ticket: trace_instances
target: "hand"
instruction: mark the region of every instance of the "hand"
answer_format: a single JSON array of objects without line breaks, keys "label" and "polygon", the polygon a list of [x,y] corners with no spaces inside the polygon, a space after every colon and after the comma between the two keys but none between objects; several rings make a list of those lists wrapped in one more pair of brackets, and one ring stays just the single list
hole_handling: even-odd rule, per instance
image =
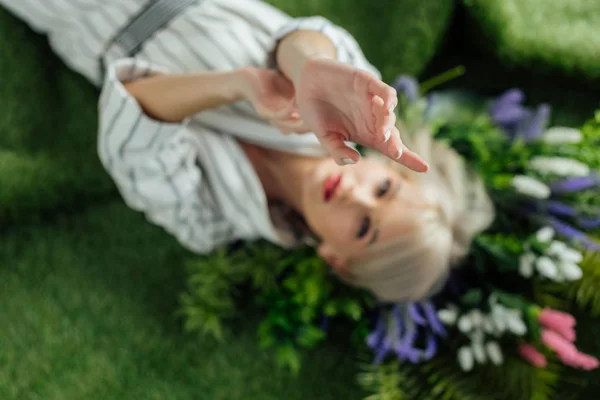
[{"label": "hand", "polygon": [[313,58],[306,61],[300,73],[294,79],[296,98],[301,115],[306,124],[318,137],[321,143],[339,165],[359,162],[360,155],[353,149],[347,146],[344,142],[349,141],[375,149],[390,158],[417,172],[425,172],[428,168],[428,164],[415,153],[407,149],[401,140],[399,131],[395,126],[395,115],[393,111],[397,104],[397,95],[395,90],[367,72],[352,67],[327,58]]},{"label": "hand", "polygon": [[295,89],[292,83],[281,72],[265,69],[249,67],[242,70],[243,78],[243,89],[244,97],[250,101],[260,117],[267,120],[284,134],[293,133],[306,133],[310,131],[301,118],[296,105]]}]

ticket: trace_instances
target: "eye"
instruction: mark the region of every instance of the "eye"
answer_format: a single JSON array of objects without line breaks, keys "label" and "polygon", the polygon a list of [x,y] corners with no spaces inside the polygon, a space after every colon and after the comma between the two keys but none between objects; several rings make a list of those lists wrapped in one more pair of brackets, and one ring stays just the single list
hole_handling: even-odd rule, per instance
[{"label": "eye", "polygon": [[376,194],[377,194],[377,197],[383,197],[389,190],[391,186],[391,181],[390,179],[386,179],[385,181],[378,186]]},{"label": "eye", "polygon": [[369,217],[365,217],[362,221],[360,228],[357,234],[357,238],[360,239],[365,237],[369,231],[371,223],[371,219]]}]

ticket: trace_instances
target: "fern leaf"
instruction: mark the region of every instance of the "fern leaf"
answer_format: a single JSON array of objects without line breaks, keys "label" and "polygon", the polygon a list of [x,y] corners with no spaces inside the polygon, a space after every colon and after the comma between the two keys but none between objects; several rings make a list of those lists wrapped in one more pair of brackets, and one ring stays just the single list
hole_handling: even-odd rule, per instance
[{"label": "fern leaf", "polygon": [[592,316],[600,316],[600,252],[592,252],[585,255],[583,262],[580,265],[583,273],[583,277],[571,286],[568,295],[570,299],[574,300],[577,305],[583,309],[588,309]]}]

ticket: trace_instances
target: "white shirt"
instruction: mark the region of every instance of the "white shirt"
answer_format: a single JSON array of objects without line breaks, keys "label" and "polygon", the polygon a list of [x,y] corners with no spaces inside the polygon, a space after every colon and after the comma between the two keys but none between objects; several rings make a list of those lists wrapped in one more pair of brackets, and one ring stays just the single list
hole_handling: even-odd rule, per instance
[{"label": "white shirt", "polygon": [[339,60],[380,76],[379,72],[367,61],[355,40],[348,32],[321,17],[293,18],[258,0],[200,0],[151,37],[134,59],[124,59],[118,46],[106,48],[111,38],[146,2],[140,0],[0,0],[1,4],[29,23],[37,31],[48,34],[51,45],[67,64],[96,84],[100,83],[98,57],[104,53],[107,67],[99,105],[98,153],[104,167],[114,180],[123,198],[130,207],[144,213],[149,221],[162,227],[177,238],[182,245],[195,252],[205,253],[226,242],[263,238],[282,246],[292,245],[291,237],[273,225],[273,216],[260,181],[236,138],[269,148],[310,156],[326,156],[314,134],[285,135],[258,117],[248,101],[204,111],[180,123],[165,123],[148,118],[121,82],[142,77],[154,71],[175,73],[208,70],[230,70],[246,66],[266,67],[268,57],[279,39],[297,29],[317,30],[327,35],[337,48]]}]

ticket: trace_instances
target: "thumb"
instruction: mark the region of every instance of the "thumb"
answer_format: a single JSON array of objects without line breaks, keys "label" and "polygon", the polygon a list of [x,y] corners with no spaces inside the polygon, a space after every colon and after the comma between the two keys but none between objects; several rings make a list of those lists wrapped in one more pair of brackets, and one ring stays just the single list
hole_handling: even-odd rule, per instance
[{"label": "thumb", "polygon": [[354,149],[349,146],[345,143],[345,136],[337,132],[328,131],[322,134],[317,134],[318,139],[322,145],[338,165],[356,164],[360,159],[360,154]]},{"label": "thumb", "polygon": [[391,129],[391,135],[387,141],[383,141],[376,147],[382,154],[399,163],[416,172],[426,172],[429,167],[426,161],[425,161],[418,155],[406,147],[402,142],[400,138],[400,134],[396,126]]}]

